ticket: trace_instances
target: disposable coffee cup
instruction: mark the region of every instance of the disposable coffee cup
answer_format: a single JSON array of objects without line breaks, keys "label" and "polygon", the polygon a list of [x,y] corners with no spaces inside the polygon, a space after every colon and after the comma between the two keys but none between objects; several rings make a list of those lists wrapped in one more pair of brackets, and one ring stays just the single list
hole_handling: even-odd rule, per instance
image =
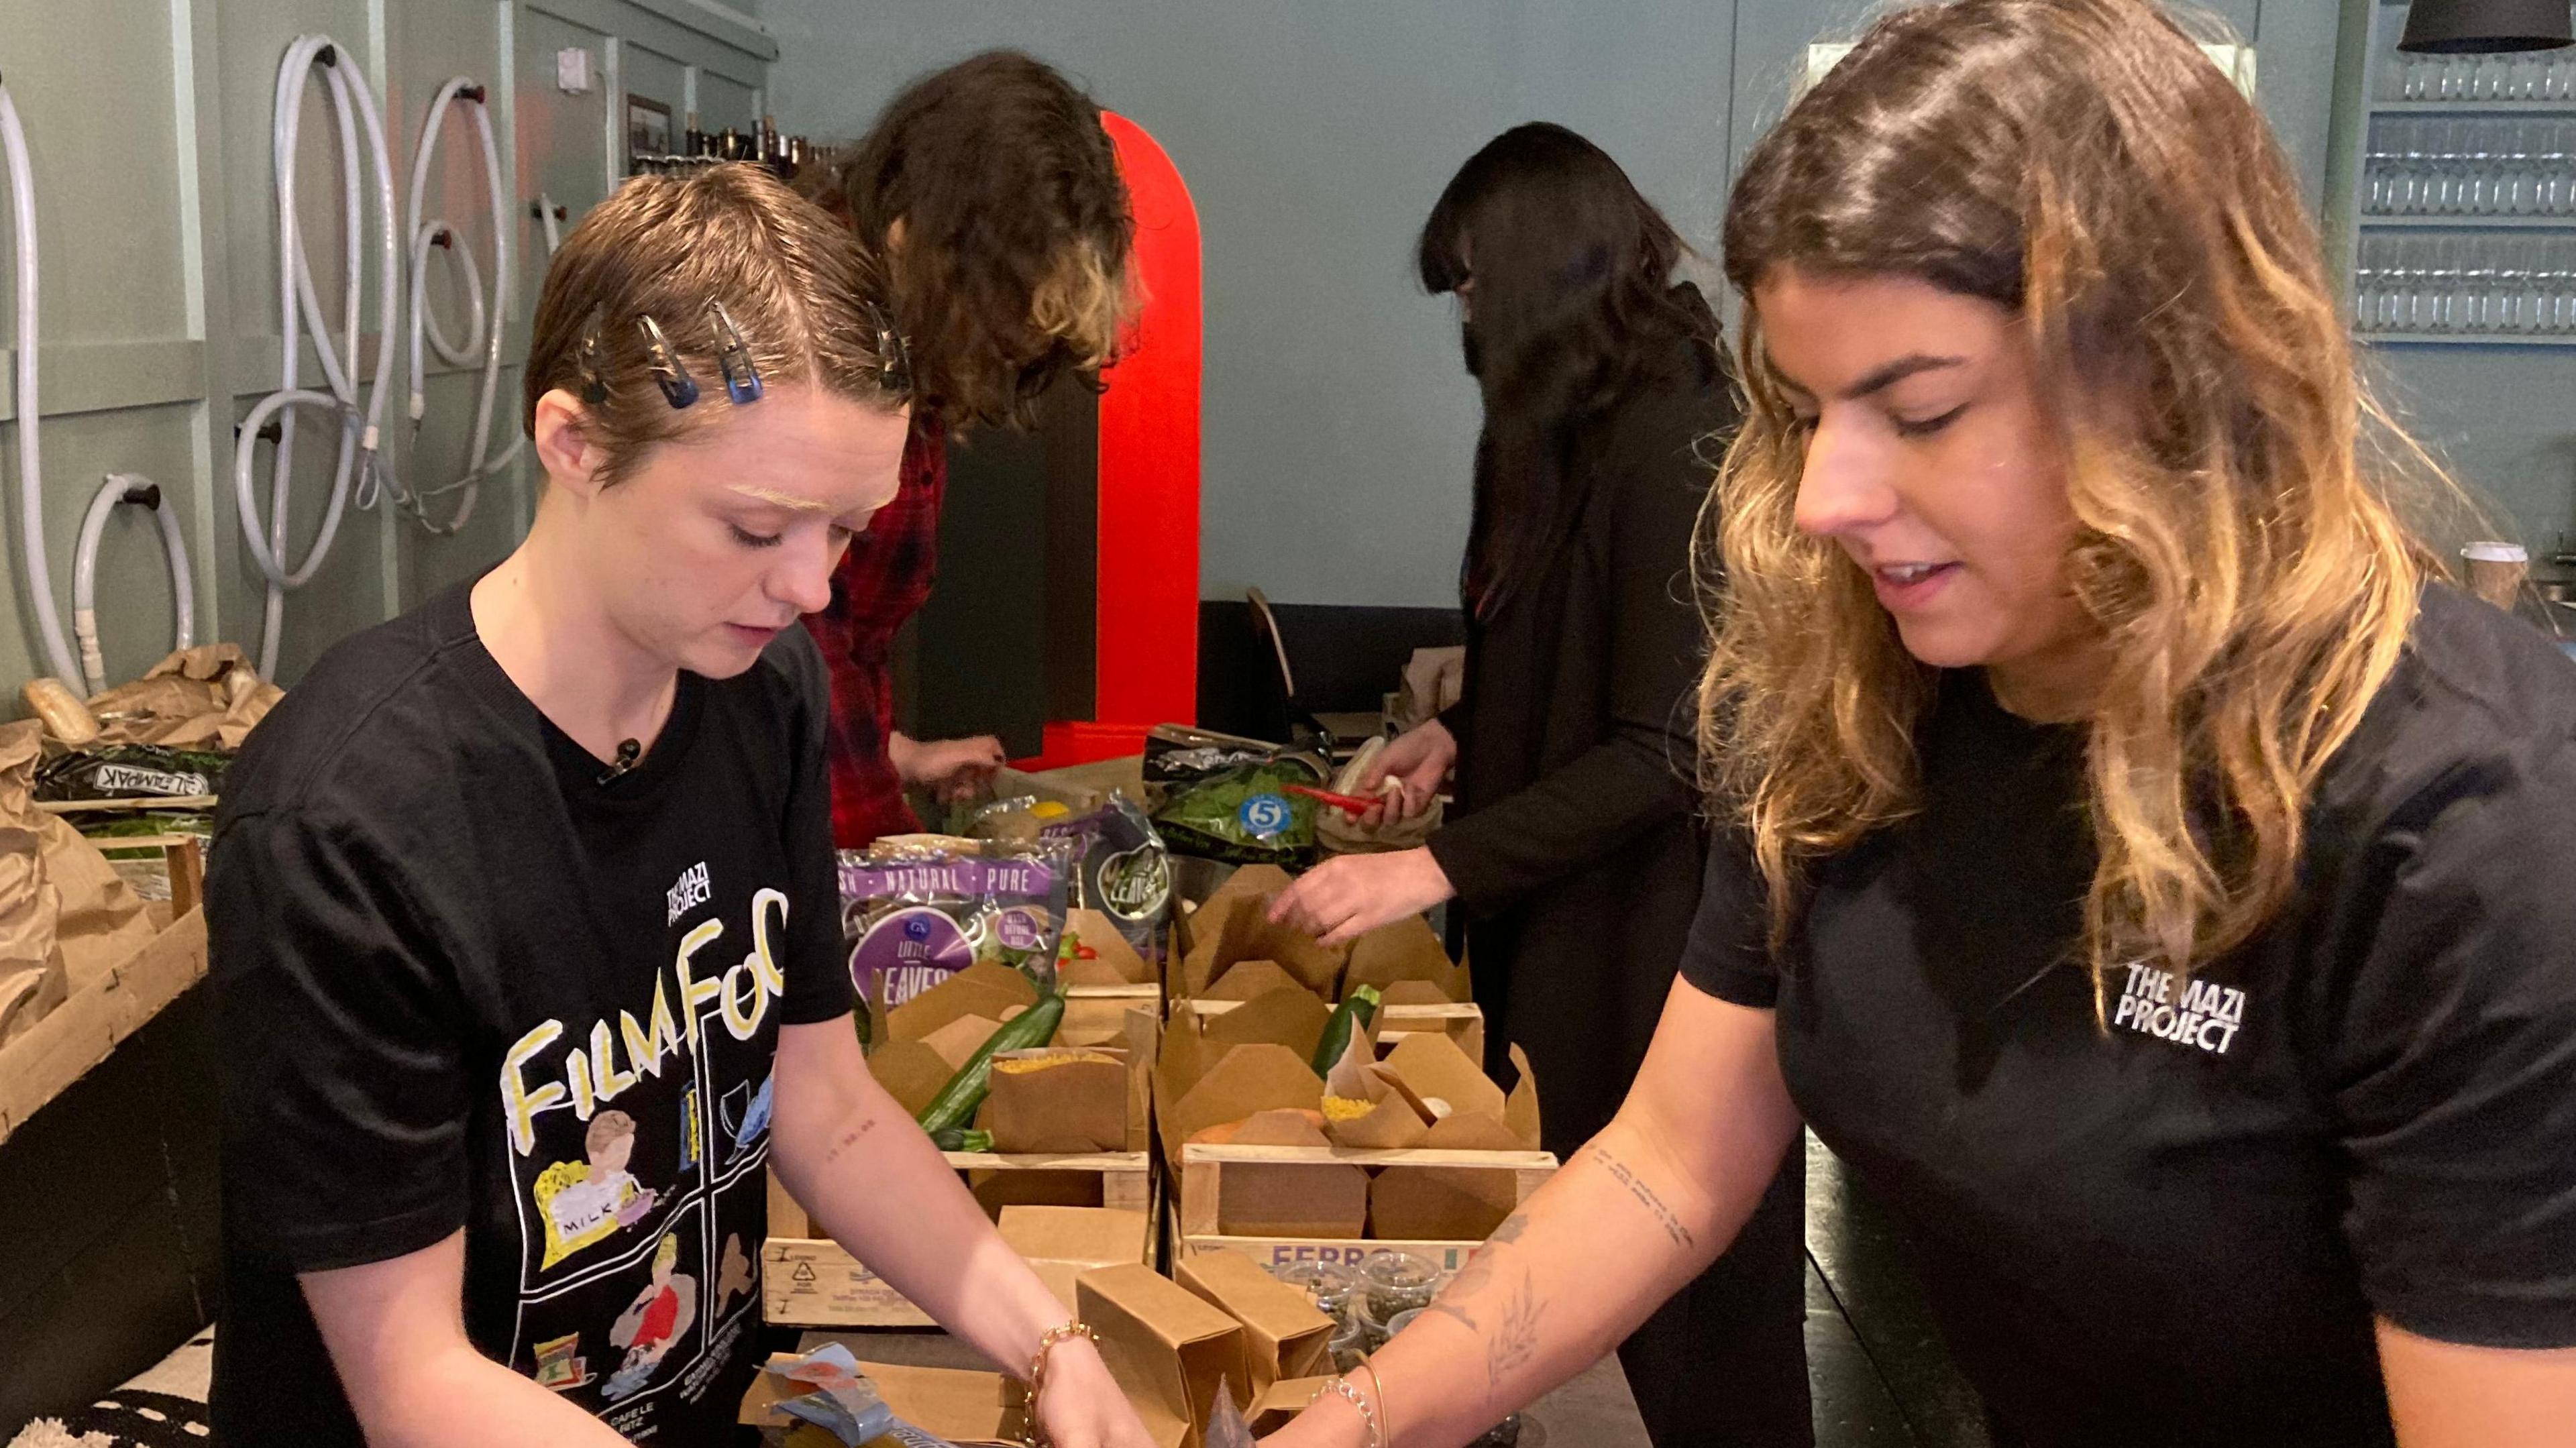
[{"label": "disposable coffee cup", "polygon": [[2480,597],[2501,608],[2513,609],[2523,586],[2528,568],[2528,552],[2522,545],[2495,541],[2470,542],[2461,549],[2471,589]]}]

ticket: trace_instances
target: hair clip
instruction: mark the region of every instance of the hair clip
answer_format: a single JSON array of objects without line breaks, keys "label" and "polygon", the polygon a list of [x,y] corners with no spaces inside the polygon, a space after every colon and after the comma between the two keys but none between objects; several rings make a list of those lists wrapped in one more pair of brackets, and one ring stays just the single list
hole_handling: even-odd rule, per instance
[{"label": "hair clip", "polygon": [[872,302],[861,302],[863,313],[873,332],[874,349],[878,359],[882,385],[889,392],[908,394],[912,391],[913,379],[906,343],[885,310]]},{"label": "hair clip", "polygon": [[718,364],[729,398],[738,405],[759,401],[765,389],[746,343],[731,317],[720,301],[710,299],[707,304],[718,343]]},{"label": "hair clip", "polygon": [[606,402],[609,392],[604,376],[601,359],[601,336],[602,316],[595,309],[587,319],[579,342],[577,364],[583,384],[581,396],[586,405],[598,406]]},{"label": "hair clip", "polygon": [[648,314],[639,318],[639,326],[645,335],[650,366],[657,384],[670,407],[676,410],[685,409],[698,400],[698,388],[678,359],[678,355],[655,319]]}]

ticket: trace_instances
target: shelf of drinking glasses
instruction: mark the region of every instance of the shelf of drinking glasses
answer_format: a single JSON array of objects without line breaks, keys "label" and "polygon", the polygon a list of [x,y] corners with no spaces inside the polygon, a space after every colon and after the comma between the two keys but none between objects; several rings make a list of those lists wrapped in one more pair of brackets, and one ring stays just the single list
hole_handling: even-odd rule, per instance
[{"label": "shelf of drinking glasses", "polygon": [[2576,215],[2514,215],[2496,216],[2443,214],[2431,215],[2393,215],[2372,213],[2360,216],[2359,224],[2366,228],[2492,230],[2562,230],[2576,228]]},{"label": "shelf of drinking glasses", "polygon": [[2362,331],[2355,334],[2356,340],[2368,345],[2458,345],[2524,347],[2576,347],[2576,333],[2546,334],[2432,333]]},{"label": "shelf of drinking glasses", "polygon": [[2371,102],[2369,108],[2374,114],[2508,114],[2576,117],[2576,99],[2537,99],[2533,100],[2491,99],[2482,100],[2465,99],[2461,100],[2381,100]]}]

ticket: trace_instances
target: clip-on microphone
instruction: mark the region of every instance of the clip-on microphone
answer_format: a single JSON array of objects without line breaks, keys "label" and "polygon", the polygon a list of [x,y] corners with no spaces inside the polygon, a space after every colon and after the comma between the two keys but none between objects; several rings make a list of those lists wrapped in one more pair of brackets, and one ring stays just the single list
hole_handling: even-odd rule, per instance
[{"label": "clip-on microphone", "polygon": [[615,761],[598,776],[596,782],[602,786],[606,786],[636,767],[641,751],[640,740],[630,738],[621,742],[616,749]]}]

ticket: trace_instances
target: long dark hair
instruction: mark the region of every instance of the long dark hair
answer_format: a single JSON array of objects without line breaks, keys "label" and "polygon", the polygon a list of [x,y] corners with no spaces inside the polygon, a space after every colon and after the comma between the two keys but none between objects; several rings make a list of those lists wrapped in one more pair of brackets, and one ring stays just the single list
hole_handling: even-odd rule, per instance
[{"label": "long dark hair", "polygon": [[[922,406],[955,426],[1033,424],[1037,399],[1065,372],[1091,380],[1114,355],[1128,311],[1127,280],[1133,225],[1129,199],[1098,104],[1055,69],[1018,50],[989,51],[912,82],[889,103],[823,200],[845,211],[865,245],[885,256]],[[887,247],[889,231],[898,219],[905,225],[902,246]]]},{"label": "long dark hair", "polygon": [[1555,540],[1563,537],[1582,501],[1581,455],[1588,433],[1624,400],[1686,366],[1717,373],[1719,324],[1696,287],[1672,277],[1687,249],[1674,228],[1640,193],[1614,159],[1583,137],[1558,125],[1532,122],[1503,133],[1476,153],[1447,185],[1422,230],[1417,256],[1421,281],[1432,293],[1453,292],[1472,281],[1461,338],[1485,403],[1462,593],[1471,612],[1488,618],[1543,567]]}]

